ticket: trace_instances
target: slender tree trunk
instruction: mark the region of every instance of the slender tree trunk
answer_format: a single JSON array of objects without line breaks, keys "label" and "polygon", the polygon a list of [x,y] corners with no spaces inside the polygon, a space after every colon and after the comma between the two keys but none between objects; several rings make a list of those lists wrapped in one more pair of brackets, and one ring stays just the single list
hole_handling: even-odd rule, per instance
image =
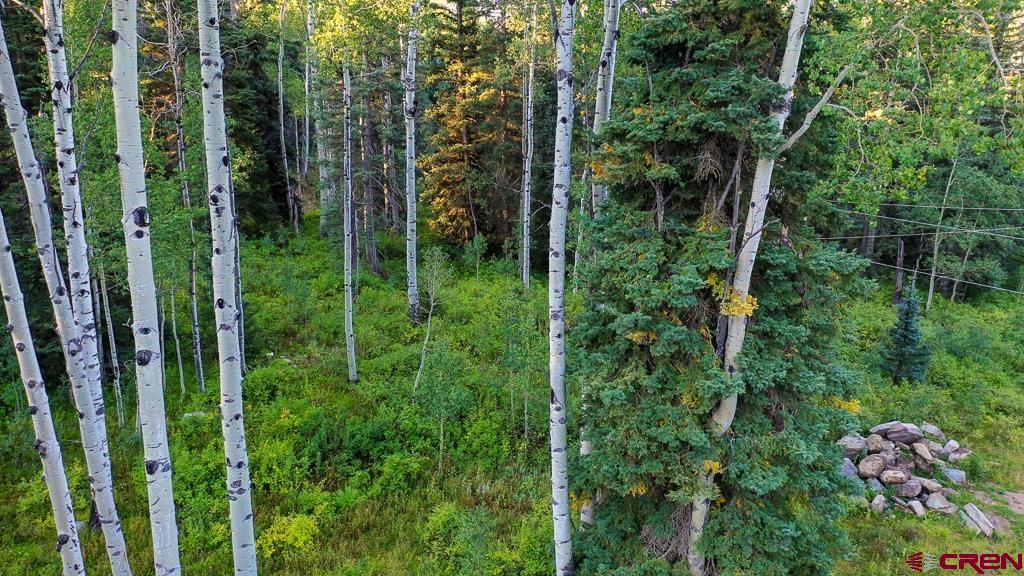
[{"label": "slender tree trunk", "polygon": [[[383,149],[384,173],[386,190],[384,199],[388,202],[389,228],[397,229],[401,220],[400,194],[396,170],[396,163],[395,146],[393,140],[393,120],[392,116],[393,104],[391,91],[385,87],[383,95],[384,99],[383,122],[385,129],[385,134],[381,139]],[[387,76],[390,76],[390,63],[385,57],[381,57],[381,68]]]},{"label": "slender tree trunk", "polygon": [[291,183],[285,124],[284,76],[284,57],[285,51],[284,24],[287,4],[287,0],[281,0],[281,8],[279,14],[279,45],[277,67],[278,110],[279,128],[279,144],[281,148],[283,170],[286,187],[288,216],[296,235],[300,234],[299,222],[296,217],[297,209],[295,205],[297,200]]},{"label": "slender tree trunk", "polygon": [[343,173],[344,185],[344,253],[345,331],[349,382],[358,382],[358,376],[356,363],[355,340],[353,322],[353,242],[354,232],[352,190],[352,172],[351,103],[351,79],[347,65],[343,68],[344,144]]},{"label": "slender tree trunk", "polygon": [[310,109],[312,104],[311,99],[312,66],[313,56],[312,48],[313,30],[313,17],[314,3],[310,0],[307,4],[306,31],[304,78],[304,117],[302,173],[304,182],[308,182],[308,174],[310,162],[310,139],[311,117]]},{"label": "slender tree trunk", "polygon": [[[15,150],[19,169],[25,186],[35,237],[36,247],[53,310],[77,409],[80,415],[79,424],[93,499],[102,525],[112,572],[117,576],[130,576],[125,543],[113,497],[109,456],[99,423],[104,414],[102,398],[97,399],[90,382],[89,371],[99,368],[90,364],[96,357],[86,358],[86,348],[74,317],[71,298],[63,282],[59,259],[52,234],[52,226],[42,170],[37,160],[29,132],[27,111],[22,107],[4,31],[0,19],[0,97]],[[89,300],[88,308],[91,312],[91,297],[87,289],[85,293]],[[3,246],[9,244],[4,237]]]},{"label": "slender tree trunk", "polygon": [[537,8],[535,0],[531,5],[531,22],[528,32],[523,34],[528,37],[529,51],[529,59],[525,75],[524,92],[523,134],[522,138],[523,148],[522,186],[521,205],[521,254],[520,269],[524,290],[528,292],[530,287],[531,224],[532,206],[532,169],[534,149],[534,97],[536,45]]},{"label": "slender tree trunk", "polygon": [[187,397],[187,389],[184,374],[180,343],[177,326],[176,305],[176,297],[175,288],[172,284],[171,289],[171,321],[172,335],[174,340],[179,381],[182,398]]},{"label": "slender tree trunk", "polygon": [[[729,314],[728,332],[725,345],[724,363],[727,379],[734,383],[739,377],[739,359],[746,333],[750,282],[758,250],[770,193],[770,188],[775,159],[774,155],[758,158],[743,238],[737,258],[735,273],[731,287],[730,300],[739,310]],[[779,80],[784,95],[780,101],[772,107],[770,119],[780,134],[791,109],[794,88],[812,0],[796,0],[789,28]],[[703,575],[705,571],[705,558],[698,548],[714,486],[714,474],[708,474],[704,479],[704,487],[694,499],[691,514],[688,557],[690,568],[694,574]],[[712,415],[712,432],[720,436],[725,434],[731,426],[736,411],[738,396],[738,391],[722,399]]]},{"label": "slender tree trunk", "polygon": [[[614,78],[614,72],[619,34],[619,20],[621,0],[604,0],[604,34],[598,70],[597,93],[592,131],[594,136],[598,135],[604,123],[610,116]],[[608,196],[607,186],[594,177],[591,181],[592,190],[591,194],[595,212],[599,212],[599,206]],[[587,527],[594,524],[594,508],[597,497],[595,493],[581,507],[581,524]],[[663,198],[660,186],[656,186],[656,215],[657,227],[660,232],[663,213]],[[592,442],[585,437],[581,438],[580,451],[581,457],[587,457],[592,451]],[[574,264],[573,283],[575,291],[577,268]],[[585,436],[585,431],[581,429],[581,434]],[[657,160],[657,147],[655,153]]]},{"label": "slender tree trunk", "polygon": [[[57,532],[56,549],[61,554],[64,576],[84,576],[86,572],[78,535],[71,494],[63,465],[61,447],[55,432],[44,381],[37,359],[20,286],[2,213],[0,213],[0,283],[8,320],[8,330],[11,335],[32,420],[35,437],[34,447],[40,458]],[[6,58],[6,48],[2,57]]]},{"label": "slender tree trunk", "polygon": [[164,402],[160,379],[159,336],[156,332],[157,316],[155,287],[151,251],[150,229],[151,219],[147,204],[145,173],[139,111],[138,42],[137,0],[112,0],[113,31],[108,35],[114,47],[111,82],[115,108],[117,154],[123,210],[123,223],[127,256],[128,282],[131,296],[139,413],[144,454],[155,568],[158,574],[177,575],[181,572],[172,482],[172,467],[167,437]]},{"label": "slender tree trunk", "polygon": [[898,239],[898,247],[896,263],[896,267],[895,290],[893,300],[893,304],[899,304],[903,297],[904,259],[904,243],[902,239]]},{"label": "slender tree trunk", "polygon": [[573,572],[570,506],[568,484],[567,403],[565,379],[565,262],[566,231],[571,171],[571,141],[573,121],[573,48],[575,9],[575,0],[562,0],[555,38],[557,65],[557,117],[555,137],[553,188],[549,237],[549,312],[550,396],[549,414],[550,426],[552,508],[553,515],[556,576],[571,576]]},{"label": "slender tree trunk", "polygon": [[933,239],[933,247],[931,263],[931,271],[929,281],[929,286],[925,309],[926,315],[930,310],[934,293],[938,257],[942,235],[941,230],[950,191],[955,178],[955,174],[959,158],[959,152],[954,157],[942,200],[939,217]]},{"label": "slender tree trunk", "polygon": [[954,280],[950,297],[950,302],[955,302],[959,286],[966,272],[968,262],[971,251],[971,247],[968,247],[965,252],[962,262],[960,272],[956,279]]},{"label": "slender tree trunk", "polygon": [[[594,120],[592,130],[595,137],[599,135],[604,123],[610,116],[618,40],[620,34],[619,29],[620,8],[622,0],[604,0],[604,32],[598,72]],[[595,213],[598,213],[600,204],[608,197],[607,186],[600,182],[600,178],[595,178],[592,182],[592,195]]]},{"label": "slender tree trunk", "polygon": [[416,92],[416,78],[417,48],[419,36],[419,0],[413,0],[410,10],[410,28],[408,34],[407,52],[403,82],[405,92],[404,101],[404,110],[406,134],[406,147],[405,152],[406,168],[406,258],[408,314],[413,323],[419,323],[419,292],[417,280],[417,248],[416,148],[416,129],[415,120],[417,111]]},{"label": "slender tree trunk", "polygon": [[221,391],[220,409],[225,449],[227,474],[226,480],[232,536],[232,547],[235,575],[256,576],[257,564],[250,478],[243,413],[243,377],[240,340],[238,334],[241,329],[237,284],[235,273],[238,269],[235,213],[233,209],[233,190],[224,107],[223,78],[223,62],[220,45],[217,0],[199,0],[198,7],[203,86],[204,136],[208,185],[208,198],[213,250],[211,265],[214,292]]},{"label": "slender tree trunk", "polygon": [[110,351],[110,360],[114,381],[116,402],[117,404],[117,415],[119,428],[123,429],[126,421],[121,382],[121,368],[116,345],[114,327],[112,320],[103,265],[101,261],[99,268],[99,280],[108,339],[108,347]]},{"label": "slender tree trunk", "polygon": [[96,339],[99,364],[99,376],[101,387],[105,378],[105,368],[106,356],[104,352],[102,334],[103,336],[102,309],[100,303],[99,284],[95,275],[92,275],[91,282],[91,288],[93,304],[94,317],[96,325],[97,341]]},{"label": "slender tree trunk", "polygon": [[426,330],[424,340],[421,349],[421,355],[418,370],[414,381],[413,392],[414,400],[425,367],[425,363],[431,334],[432,322],[432,315],[434,308],[434,295],[430,294],[428,301],[429,306],[426,324]]},{"label": "slender tree trunk", "polygon": [[[375,216],[376,192],[376,183],[373,174],[373,159],[376,153],[373,147],[374,137],[374,130],[371,112],[371,95],[368,85],[363,94],[363,110],[361,137],[361,148],[363,168],[363,180],[366,239],[366,253],[367,261],[373,273],[379,276],[383,275],[376,243]],[[362,57],[362,62],[364,74],[370,74],[367,54],[363,50]]]},{"label": "slender tree trunk", "polygon": [[180,45],[180,30],[178,12],[175,8],[174,0],[165,0],[168,44],[167,49],[169,55],[174,85],[175,103],[173,108],[176,130],[176,143],[179,175],[181,186],[182,204],[188,215],[188,223],[190,248],[189,269],[189,287],[193,362],[200,390],[205,393],[205,381],[202,358],[202,348],[199,325],[197,294],[197,243],[186,163],[186,147],[183,117],[183,108],[185,100],[183,81],[183,55]]},{"label": "slender tree trunk", "polygon": [[54,143],[57,165],[69,270],[71,301],[76,327],[81,338],[86,372],[94,404],[99,412],[97,418],[97,432],[103,445],[103,451],[107,453],[107,436],[97,332],[91,290],[91,277],[85,233],[83,204],[80,191],[79,172],[76,155],[71,97],[71,88],[64,42],[63,17],[63,0],[44,0],[45,40],[53,110]]}]

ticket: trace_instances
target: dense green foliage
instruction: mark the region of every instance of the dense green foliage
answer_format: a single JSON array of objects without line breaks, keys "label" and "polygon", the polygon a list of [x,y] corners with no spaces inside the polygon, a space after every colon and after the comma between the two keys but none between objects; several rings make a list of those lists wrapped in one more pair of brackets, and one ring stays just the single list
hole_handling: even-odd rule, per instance
[{"label": "dense green foliage", "polygon": [[[1024,370],[1021,290],[1024,285],[1024,193],[1021,0],[848,0],[814,3],[788,122],[780,137],[768,118],[782,95],[777,80],[792,3],[784,0],[706,0],[629,2],[623,9],[612,114],[599,135],[591,134],[603,2],[577,0],[574,137],[567,289],[570,476],[573,514],[595,502],[597,525],[573,530],[575,562],[579,576],[685,575],[690,502],[703,495],[713,502],[701,546],[715,575],[895,574],[910,551],[972,547],[1011,552],[1024,535],[1024,517],[999,506],[1010,532],[994,541],[967,536],[954,518],[879,517],[857,511],[853,485],[839,478],[837,437],[891,419],[935,422],[977,453],[963,464],[973,485],[951,499],[1024,489]],[[421,2],[417,92],[421,308],[432,324],[409,324],[405,296],[403,87],[400,76],[410,22],[407,1],[316,2],[314,36],[306,38],[307,3],[289,1],[279,30],[280,3],[242,0],[238,19],[222,18],[226,110],[241,242],[247,361],[244,399],[260,564],[263,574],[543,576],[553,566],[548,447],[548,311],[543,277],[524,293],[515,261],[520,245],[523,88],[531,38],[537,39],[532,266],[546,270],[555,106],[551,4],[532,0]],[[190,575],[232,572],[219,413],[195,0],[141,0],[141,108],[156,276],[163,303],[168,419],[183,564]],[[132,337],[110,91],[109,6],[89,0],[65,0],[66,42],[75,73],[74,110],[91,264],[106,280],[129,423],[122,429],[108,418],[117,498],[135,573],[145,573],[151,560],[141,439],[136,430]],[[52,527],[10,341],[0,338],[0,572],[55,573]],[[76,421],[7,132],[0,133],[0,194],[80,518],[88,521],[88,483]],[[45,57],[39,25],[24,8],[8,7],[1,15],[38,154],[47,171],[59,217]],[[360,382],[347,383],[341,210],[337,199],[324,205],[326,230],[317,230],[321,172],[341,190],[343,69],[352,74],[352,153],[356,230],[355,326]],[[738,300],[731,287],[756,162],[769,156],[777,160],[749,300]],[[167,47],[167,7],[177,10],[184,56],[182,118],[186,170],[179,171],[173,80]],[[207,380],[202,393],[192,365],[188,307],[190,221],[195,227],[200,335]],[[721,360],[728,314],[747,316],[748,330],[737,379],[724,377]],[[739,393],[736,421],[724,437],[712,433],[707,418],[721,397]],[[100,531],[82,528],[90,574],[107,574]],[[302,170],[308,114],[330,155]],[[918,291],[892,306],[889,272],[901,265]],[[289,184],[302,196],[304,228],[295,236],[286,221]],[[277,54],[283,41],[284,151],[278,139]],[[172,327],[180,337],[187,394],[180,395]],[[588,198],[593,181],[609,184],[612,198],[599,208]],[[113,359],[105,341],[108,414],[113,415]],[[307,58],[316,54],[320,76],[304,94]],[[792,149],[778,149],[806,118],[813,121]],[[918,300],[929,279],[935,279],[929,312]],[[369,269],[371,239],[381,255],[382,271]],[[581,437],[593,441],[592,455],[576,456]],[[177,303],[177,326],[171,326],[167,301]]]},{"label": "dense green foliage", "polygon": [[889,330],[889,339],[882,351],[883,363],[883,370],[891,376],[894,383],[898,384],[904,381],[917,382],[924,381],[930,355],[927,345],[923,341],[924,337],[919,325],[920,303],[915,294],[911,293],[908,297],[901,299],[897,306],[898,311],[895,325]]}]

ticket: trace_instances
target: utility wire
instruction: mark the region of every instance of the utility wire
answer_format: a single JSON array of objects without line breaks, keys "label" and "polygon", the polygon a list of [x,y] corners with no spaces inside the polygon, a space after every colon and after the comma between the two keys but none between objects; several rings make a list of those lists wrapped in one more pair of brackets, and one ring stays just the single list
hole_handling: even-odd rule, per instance
[{"label": "utility wire", "polygon": [[[1024,208],[1018,208],[984,207],[960,207],[953,205],[947,205],[946,209],[957,210],[984,211],[999,211],[1020,212],[1024,212]],[[920,208],[941,209],[943,206],[935,205],[912,204],[894,203],[883,203],[879,206],[907,207],[910,208]],[[838,201],[829,201],[833,203]]]},{"label": "utility wire", "polygon": [[[1020,295],[1024,295],[1024,292],[1015,290],[1008,289],[996,286],[979,283],[963,279],[959,279],[941,275],[935,273],[935,277],[939,278],[976,286],[993,289],[1001,291]],[[930,274],[915,270],[901,267],[872,260],[868,260],[872,264],[913,273],[919,273],[928,277]]]},{"label": "utility wire", "polygon": [[975,230],[958,228],[950,226],[907,219],[874,214],[840,208],[835,209],[845,212],[869,217],[909,223],[921,225],[948,231],[974,233],[983,235],[1015,240],[1024,240],[1024,237],[1020,237],[995,233],[982,230]]}]

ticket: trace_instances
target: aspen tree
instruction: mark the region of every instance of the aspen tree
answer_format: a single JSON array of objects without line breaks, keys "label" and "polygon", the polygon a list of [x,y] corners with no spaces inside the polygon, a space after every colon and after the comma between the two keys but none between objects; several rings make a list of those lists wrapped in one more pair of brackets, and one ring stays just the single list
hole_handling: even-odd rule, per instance
[{"label": "aspen tree", "polygon": [[180,45],[181,37],[179,14],[175,7],[174,0],[165,0],[168,43],[167,47],[174,86],[175,102],[173,108],[176,132],[176,149],[183,207],[189,214],[187,219],[189,232],[190,253],[189,264],[189,291],[193,363],[200,391],[205,393],[205,378],[202,357],[202,347],[199,327],[197,277],[197,244],[195,226],[191,212],[192,207],[191,196],[186,168],[186,148],[183,112],[185,97],[183,81],[183,52]]},{"label": "aspen tree", "polygon": [[553,188],[549,237],[549,343],[550,399],[549,410],[552,504],[554,531],[556,576],[571,576],[573,572],[570,507],[568,483],[567,406],[565,379],[566,362],[565,341],[565,252],[567,219],[571,173],[571,141],[573,121],[573,45],[575,17],[575,0],[562,0],[555,34],[557,95],[557,115],[555,135]]},{"label": "aspen tree", "polygon": [[416,127],[415,120],[417,111],[416,94],[416,78],[417,50],[419,35],[419,0],[413,0],[410,9],[410,19],[405,67],[403,77],[404,95],[404,111],[406,134],[405,140],[406,198],[406,258],[408,313],[411,320],[415,323],[419,323],[419,292],[417,280],[417,261],[416,166]]},{"label": "aspen tree", "polygon": [[530,285],[530,268],[532,189],[532,169],[534,149],[534,95],[536,44],[537,12],[536,0],[530,4],[532,8],[531,23],[524,34],[529,45],[529,58],[524,80],[524,95],[525,99],[523,117],[523,132],[522,141],[523,153],[521,209],[521,279],[524,286],[524,290],[529,291]]},{"label": "aspen tree", "polygon": [[46,388],[36,355],[20,285],[17,275],[3,216],[0,212],[0,284],[8,320],[7,328],[11,336],[32,420],[35,437],[33,446],[40,458],[43,469],[43,479],[47,488],[57,532],[56,549],[61,555],[64,576],[84,576],[86,572],[79,539],[71,494],[63,465],[61,448],[54,429]]},{"label": "aspen tree", "polygon": [[[746,312],[751,298],[749,291],[752,272],[756,259],[769,198],[772,174],[776,160],[775,154],[761,156],[757,163],[744,232],[737,257],[736,268],[730,294],[730,301],[738,310],[730,314],[724,354],[724,365],[727,378],[733,380],[739,377],[739,356],[742,351],[749,316]],[[780,134],[791,110],[800,57],[809,16],[812,0],[795,0],[778,82],[783,91],[783,97],[771,108],[770,119],[776,131]],[[697,549],[710,503],[709,496],[714,484],[714,474],[708,474],[704,479],[704,489],[694,499],[692,507],[688,557],[691,572],[701,576],[705,573],[705,558]],[[734,393],[720,401],[712,416],[711,425],[714,434],[722,437],[730,428],[736,413],[738,394]]]},{"label": "aspen tree", "polygon": [[157,574],[171,576],[181,574],[175,504],[173,496],[172,467],[167,436],[165,410],[161,382],[161,365],[156,292],[153,269],[150,231],[151,217],[148,209],[139,107],[138,40],[137,0],[112,0],[113,29],[108,35],[113,51],[111,82],[114,103],[117,145],[116,161],[119,169],[127,259],[127,276],[132,305],[132,330],[134,338],[138,407],[138,422],[142,436],[155,569]]},{"label": "aspen tree", "polygon": [[[619,29],[620,10],[622,0],[604,0],[604,27],[602,47],[598,69],[596,102],[592,130],[594,137],[599,135],[604,123],[610,116],[618,38],[620,34]],[[595,212],[599,210],[600,204],[607,199],[608,193],[607,186],[595,178],[592,182],[592,200]]]},{"label": "aspen tree", "polygon": [[211,262],[216,316],[221,394],[220,410],[227,469],[226,481],[232,536],[232,547],[235,575],[256,576],[257,565],[250,476],[243,413],[243,378],[240,344],[237,332],[241,329],[234,275],[237,245],[234,238],[237,231],[231,198],[233,191],[224,106],[223,79],[223,61],[221,53],[217,0],[199,0],[198,8],[201,68],[203,81],[202,98],[209,209],[213,250]]},{"label": "aspen tree", "polygon": [[343,68],[343,126],[344,140],[343,171],[344,253],[344,294],[345,316],[345,334],[349,382],[358,381],[353,320],[353,281],[354,233],[352,187],[351,87],[351,79],[348,66],[346,63]]},{"label": "aspen tree", "polygon": [[63,282],[63,275],[52,232],[52,225],[42,169],[37,160],[28,126],[28,114],[22,105],[2,24],[0,19],[0,97],[16,154],[19,170],[25,187],[38,255],[55,319],[75,404],[79,414],[79,425],[93,499],[102,525],[112,572],[117,576],[131,576],[125,543],[112,492],[109,454],[97,421],[105,415],[101,397],[98,403],[89,379],[85,346],[73,313],[72,298]]}]

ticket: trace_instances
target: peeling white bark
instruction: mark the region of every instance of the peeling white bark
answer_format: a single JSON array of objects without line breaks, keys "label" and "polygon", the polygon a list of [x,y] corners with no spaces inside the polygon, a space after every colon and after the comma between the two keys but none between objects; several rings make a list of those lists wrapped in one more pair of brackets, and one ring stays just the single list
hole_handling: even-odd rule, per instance
[{"label": "peeling white bark", "polygon": [[217,0],[198,0],[200,52],[203,84],[202,96],[209,210],[213,251],[211,262],[217,331],[221,396],[220,409],[227,468],[227,491],[231,526],[234,573],[239,576],[256,576],[257,564],[249,469],[243,413],[243,375],[239,334],[241,317],[237,306],[235,276],[237,242],[234,237],[236,229],[231,197],[233,191],[224,106],[223,77],[223,61],[221,53]]},{"label": "peeling white bark", "polygon": [[530,265],[532,197],[532,169],[534,150],[534,100],[537,12],[536,2],[532,2],[531,23],[525,36],[529,45],[529,59],[524,80],[524,95],[525,99],[523,117],[522,140],[523,152],[521,212],[521,279],[524,286],[524,290],[529,291],[530,285]]},{"label": "peeling white bark", "polygon": [[416,127],[415,120],[417,111],[416,94],[416,76],[417,50],[419,35],[419,1],[413,0],[410,9],[410,28],[408,34],[407,52],[403,80],[405,93],[404,100],[404,110],[406,134],[405,142],[406,178],[406,257],[408,312],[410,319],[415,323],[419,323],[419,292],[417,280],[417,251],[416,143]]},{"label": "peeling white bark", "polygon": [[557,114],[555,136],[553,188],[549,237],[549,336],[550,401],[549,408],[552,504],[554,532],[556,576],[571,576],[573,572],[572,555],[570,506],[568,484],[567,407],[565,379],[566,360],[565,351],[565,305],[566,231],[571,173],[571,140],[574,115],[573,88],[573,46],[575,11],[575,0],[562,0],[555,38],[557,69]]},{"label": "peeling white bark", "polygon": [[55,432],[42,373],[39,367],[26,312],[3,216],[0,212],[0,281],[8,322],[7,327],[12,339],[35,433],[34,447],[41,461],[57,533],[56,548],[61,556],[64,576],[84,576],[86,572],[75,519],[71,494],[63,465],[61,447]]},{"label": "peeling white bark", "polygon": [[156,294],[153,269],[150,232],[151,217],[148,209],[139,107],[137,0],[112,0],[113,29],[108,36],[112,44],[113,60],[111,79],[115,113],[118,164],[123,212],[123,224],[127,255],[128,281],[131,296],[137,382],[138,409],[144,454],[155,569],[157,576],[178,576],[181,570],[172,482],[172,467],[167,437],[164,402],[161,383],[161,365]]},{"label": "peeling white bark", "polygon": [[[751,278],[758,250],[770,193],[771,180],[776,158],[772,155],[758,158],[744,233],[737,258],[736,269],[731,290],[733,295],[743,303],[748,298]],[[809,16],[812,0],[796,0],[789,28],[779,79],[784,95],[771,109],[770,120],[780,135],[791,110],[800,57]],[[688,559],[693,574],[703,575],[705,571],[705,559],[697,549],[710,503],[708,493],[714,482],[713,474],[704,478],[706,489],[694,499],[691,518]],[[724,364],[727,377],[731,380],[739,376],[738,360],[743,347],[748,319],[747,315],[730,315],[728,322],[728,331],[724,354]],[[712,415],[711,424],[713,433],[720,436],[725,434],[731,426],[736,413],[738,394],[733,394],[722,399]]]},{"label": "peeling white bark", "polygon": [[[594,119],[592,129],[594,137],[599,134],[604,123],[610,116],[618,39],[620,34],[619,27],[620,12],[622,0],[604,0],[604,32],[597,79],[597,90]],[[595,178],[592,182],[592,199],[595,212],[599,210],[600,204],[607,199],[608,193],[607,186]]]},{"label": "peeling white bark", "polygon": [[[37,161],[28,126],[28,113],[22,106],[2,24],[0,20],[0,98],[17,157],[19,171],[25,186],[38,254],[56,322],[74,399],[79,415],[79,424],[93,498],[103,527],[107,551],[113,573],[117,576],[131,576],[125,544],[112,492],[109,454],[98,423],[104,414],[102,399],[97,403],[89,377],[85,346],[73,313],[71,297],[63,282],[59,258],[52,234],[52,224],[42,170]],[[91,311],[91,296],[88,307]]]},{"label": "peeling white bark", "polygon": [[344,256],[345,330],[348,376],[350,382],[358,382],[358,376],[356,362],[355,342],[353,316],[353,259],[355,255],[353,243],[354,235],[352,186],[352,147],[351,124],[351,80],[347,63],[343,69],[344,156],[343,157],[344,203]]}]

